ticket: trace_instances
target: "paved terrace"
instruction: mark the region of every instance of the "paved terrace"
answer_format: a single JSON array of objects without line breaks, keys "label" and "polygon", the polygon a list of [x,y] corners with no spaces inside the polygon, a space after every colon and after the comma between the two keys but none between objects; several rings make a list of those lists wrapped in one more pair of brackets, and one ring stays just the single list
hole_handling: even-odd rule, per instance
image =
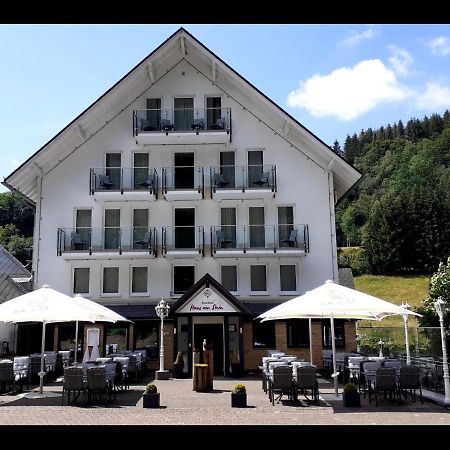
[{"label": "paved terrace", "polygon": [[[397,402],[390,404],[388,399],[382,399],[377,407],[361,397],[362,408],[343,408],[341,398],[335,399],[332,383],[321,378],[319,386],[321,394],[320,405],[308,404],[300,394],[301,404],[296,406],[287,400],[273,406],[262,390],[260,376],[253,376],[238,379],[222,378],[214,380],[214,391],[209,393],[199,393],[192,391],[192,379],[171,379],[167,381],[155,381],[161,394],[161,409],[143,409],[142,404],[142,394],[146,383],[152,381],[152,377],[147,378],[127,391],[117,393],[117,401],[106,407],[100,404],[82,407],[80,403],[61,406],[61,397],[37,399],[28,399],[18,395],[0,394],[0,424],[5,425],[179,425],[376,425],[450,425],[450,412],[435,404],[424,399],[424,405],[403,401],[399,407]],[[248,408],[231,408],[230,391],[236,383],[243,383],[247,386]],[[62,383],[55,383],[45,386],[45,391],[62,393]]]}]

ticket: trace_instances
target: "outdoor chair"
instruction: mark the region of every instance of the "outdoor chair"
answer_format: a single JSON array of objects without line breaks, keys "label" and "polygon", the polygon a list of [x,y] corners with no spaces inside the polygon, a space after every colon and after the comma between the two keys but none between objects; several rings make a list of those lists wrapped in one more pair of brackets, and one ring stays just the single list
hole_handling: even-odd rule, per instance
[{"label": "outdoor chair", "polygon": [[99,188],[102,189],[110,189],[113,187],[113,183],[110,180],[109,176],[107,175],[99,175]]},{"label": "outdoor chair", "polygon": [[[376,370],[375,384],[374,388],[375,400],[376,406],[378,406],[378,395],[389,393],[390,402],[392,402],[392,397],[394,394],[394,398],[397,394],[397,388],[396,373],[394,368],[389,368],[381,367]],[[370,390],[369,392],[369,402],[371,402]]]},{"label": "outdoor chair", "polygon": [[195,131],[198,135],[199,131],[204,129],[204,124],[203,119],[193,119],[193,121],[191,124],[191,129]]},{"label": "outdoor chair", "polygon": [[90,367],[87,372],[87,379],[88,401],[97,399],[101,400],[101,397],[104,396],[105,406],[107,403],[107,395],[110,394],[108,387],[106,375],[106,369],[103,367]]},{"label": "outdoor chair", "polygon": [[[275,366],[273,369],[273,374],[269,384],[269,398],[274,406],[276,399],[278,404],[279,403],[283,395],[288,395],[290,399],[293,393],[292,376],[292,372],[291,367],[284,365],[280,366]],[[279,394],[277,398],[275,398],[275,394]]]},{"label": "outdoor chair", "polygon": [[360,392],[363,391],[364,398],[366,398],[366,389],[369,393],[369,400],[371,395],[371,383],[374,379],[376,374],[377,369],[381,367],[381,361],[371,361],[365,360],[360,363],[359,389]]},{"label": "outdoor chair", "polygon": [[216,123],[211,125],[209,128],[209,129],[216,130],[224,130],[225,128],[225,122],[226,124],[225,118],[221,118],[217,119]]},{"label": "outdoor chair", "polygon": [[253,181],[253,184],[258,186],[261,187],[268,187],[269,185],[270,172],[268,171],[263,173],[262,172],[261,178],[258,179]]},{"label": "outdoor chair", "polygon": [[72,391],[73,395],[72,403],[78,399],[81,394],[82,396],[82,404],[85,404],[86,385],[83,378],[83,369],[79,367],[66,367],[64,370],[64,376],[63,389],[61,401],[61,405],[63,405],[65,392],[67,392],[67,404],[71,403],[70,396]]},{"label": "outdoor chair", "polygon": [[154,181],[153,177],[150,176],[145,180],[137,183],[138,186],[144,189],[149,189],[153,188]]},{"label": "outdoor chair", "polygon": [[290,247],[298,247],[297,239],[298,229],[292,229],[288,238],[284,239],[283,239],[279,242],[287,244]]},{"label": "outdoor chair", "polygon": [[168,133],[168,131],[172,131],[174,128],[174,126],[169,119],[161,119],[160,126],[161,126],[161,130],[166,132],[166,136]]},{"label": "outdoor chair", "polygon": [[[16,378],[14,373],[13,362],[2,362],[0,365],[0,392],[9,392],[10,389],[14,394],[16,390],[16,383],[15,385]],[[9,390],[6,388],[9,387]]]},{"label": "outdoor chair", "polygon": [[134,247],[137,248],[144,249],[148,249],[150,246],[151,233],[150,232],[146,232],[141,240],[138,240],[134,242]]},{"label": "outdoor chair", "polygon": [[229,186],[230,185],[230,181],[224,179],[223,175],[219,173],[214,173],[214,186],[217,188],[225,188]]},{"label": "outdoor chair", "polygon": [[[297,368],[297,381],[296,385],[297,391],[301,391],[307,400],[311,400],[307,396],[307,391],[311,390],[312,400],[318,404],[319,404],[319,390],[317,376],[317,372],[315,367],[301,366]],[[297,392],[294,397],[297,398]]]},{"label": "outdoor chair", "polygon": [[226,239],[223,231],[221,230],[216,230],[217,246],[219,248],[227,248],[228,245],[233,244],[233,241],[229,239]]},{"label": "outdoor chair", "polygon": [[76,232],[72,232],[71,235],[71,250],[85,250],[86,244],[86,240],[82,239],[81,234]]},{"label": "outdoor chair", "polygon": [[399,390],[399,401],[403,392],[405,399],[407,398],[408,389],[410,394],[412,401],[416,402],[416,390],[419,389],[420,394],[421,404],[423,404],[422,392],[420,378],[420,367],[416,366],[409,365],[400,367],[400,372],[398,388]]}]

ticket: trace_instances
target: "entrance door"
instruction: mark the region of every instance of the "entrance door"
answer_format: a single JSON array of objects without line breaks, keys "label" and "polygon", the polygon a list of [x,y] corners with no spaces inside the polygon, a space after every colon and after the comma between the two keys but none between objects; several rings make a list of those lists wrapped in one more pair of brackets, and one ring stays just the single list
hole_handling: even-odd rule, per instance
[{"label": "entrance door", "polygon": [[224,376],[224,372],[223,359],[224,355],[223,326],[222,324],[194,324],[194,347],[200,350],[200,357],[203,362],[203,340],[206,339],[207,343],[212,344],[214,369],[214,375]]},{"label": "entrance door", "polygon": [[175,167],[174,168],[174,189],[194,189],[194,153],[188,153],[175,153],[174,158]]}]

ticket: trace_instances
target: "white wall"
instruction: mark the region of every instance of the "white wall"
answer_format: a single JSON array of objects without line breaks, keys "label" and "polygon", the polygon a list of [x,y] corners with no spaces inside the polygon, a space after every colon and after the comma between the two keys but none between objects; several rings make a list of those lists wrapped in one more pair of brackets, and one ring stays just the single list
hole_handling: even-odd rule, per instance
[{"label": "white wall", "polygon": [[[196,207],[196,225],[205,225],[205,239],[209,244],[209,226],[220,224],[220,206],[237,206],[238,225],[248,224],[248,206],[264,206],[266,211],[266,225],[277,224],[277,206],[294,204],[294,223],[309,225],[310,239],[310,253],[301,258],[215,259],[208,256],[198,261],[168,260],[161,256],[153,260],[137,259],[137,264],[147,263],[150,269],[150,293],[152,298],[167,297],[172,288],[171,269],[173,264],[196,264],[196,281],[207,272],[220,280],[220,265],[239,263],[239,289],[241,298],[256,298],[249,296],[250,264],[268,263],[268,290],[272,299],[279,296],[279,263],[296,263],[299,270],[299,294],[311,289],[333,276],[330,217],[327,173],[305,157],[223,93],[221,107],[232,107],[232,143],[208,145],[176,145],[138,146],[132,134],[132,109],[146,109],[146,98],[162,97],[162,108],[173,108],[173,96],[195,96],[194,107],[205,108],[205,95],[222,94],[220,90],[200,75],[188,64],[182,62],[146,93],[43,178],[41,208],[40,238],[38,256],[35,251],[34,268],[38,285],[48,284],[55,289],[70,294],[73,267],[91,267],[90,287],[92,300],[100,296],[102,267],[107,265],[120,267],[120,297],[100,299],[106,303],[145,303],[149,298],[130,298],[130,267],[134,262],[124,258],[120,260],[96,260],[68,261],[57,255],[57,229],[75,226],[75,208],[93,208],[92,227],[103,227],[103,208],[108,207],[121,207],[121,227],[132,227],[131,208],[150,208],[150,225],[156,227],[160,244],[162,226],[173,225],[173,207]],[[155,202],[103,202],[89,195],[89,168],[104,167],[105,152],[122,152],[122,167],[132,167],[132,152],[137,151],[150,151],[150,167],[155,167],[161,176],[161,167],[173,165],[174,152],[194,151],[196,165],[204,165],[205,183],[209,187],[209,166],[219,165],[219,151],[236,150],[236,165],[247,165],[247,148],[264,148],[264,164],[276,164],[278,189],[275,197],[265,200],[216,202],[211,199],[207,188],[206,199],[194,202],[168,202],[161,198]]]}]

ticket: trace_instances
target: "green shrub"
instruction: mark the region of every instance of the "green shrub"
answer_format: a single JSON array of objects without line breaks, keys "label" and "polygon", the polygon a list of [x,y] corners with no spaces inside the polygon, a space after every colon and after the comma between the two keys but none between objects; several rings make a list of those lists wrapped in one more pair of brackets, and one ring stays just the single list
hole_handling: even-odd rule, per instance
[{"label": "green shrub", "polygon": [[158,392],[157,389],[156,385],[149,383],[146,387],[144,393],[147,394],[156,394]]},{"label": "green shrub", "polygon": [[351,268],[354,276],[362,275],[369,273],[369,267],[366,254],[364,249],[360,247],[344,247],[338,249],[338,266],[341,268],[347,267]]},{"label": "green shrub", "polygon": [[245,385],[241,384],[236,384],[234,387],[233,393],[246,393],[246,389]]},{"label": "green shrub", "polygon": [[343,391],[346,393],[358,392],[358,389],[356,385],[352,383],[348,383],[343,386]]}]

